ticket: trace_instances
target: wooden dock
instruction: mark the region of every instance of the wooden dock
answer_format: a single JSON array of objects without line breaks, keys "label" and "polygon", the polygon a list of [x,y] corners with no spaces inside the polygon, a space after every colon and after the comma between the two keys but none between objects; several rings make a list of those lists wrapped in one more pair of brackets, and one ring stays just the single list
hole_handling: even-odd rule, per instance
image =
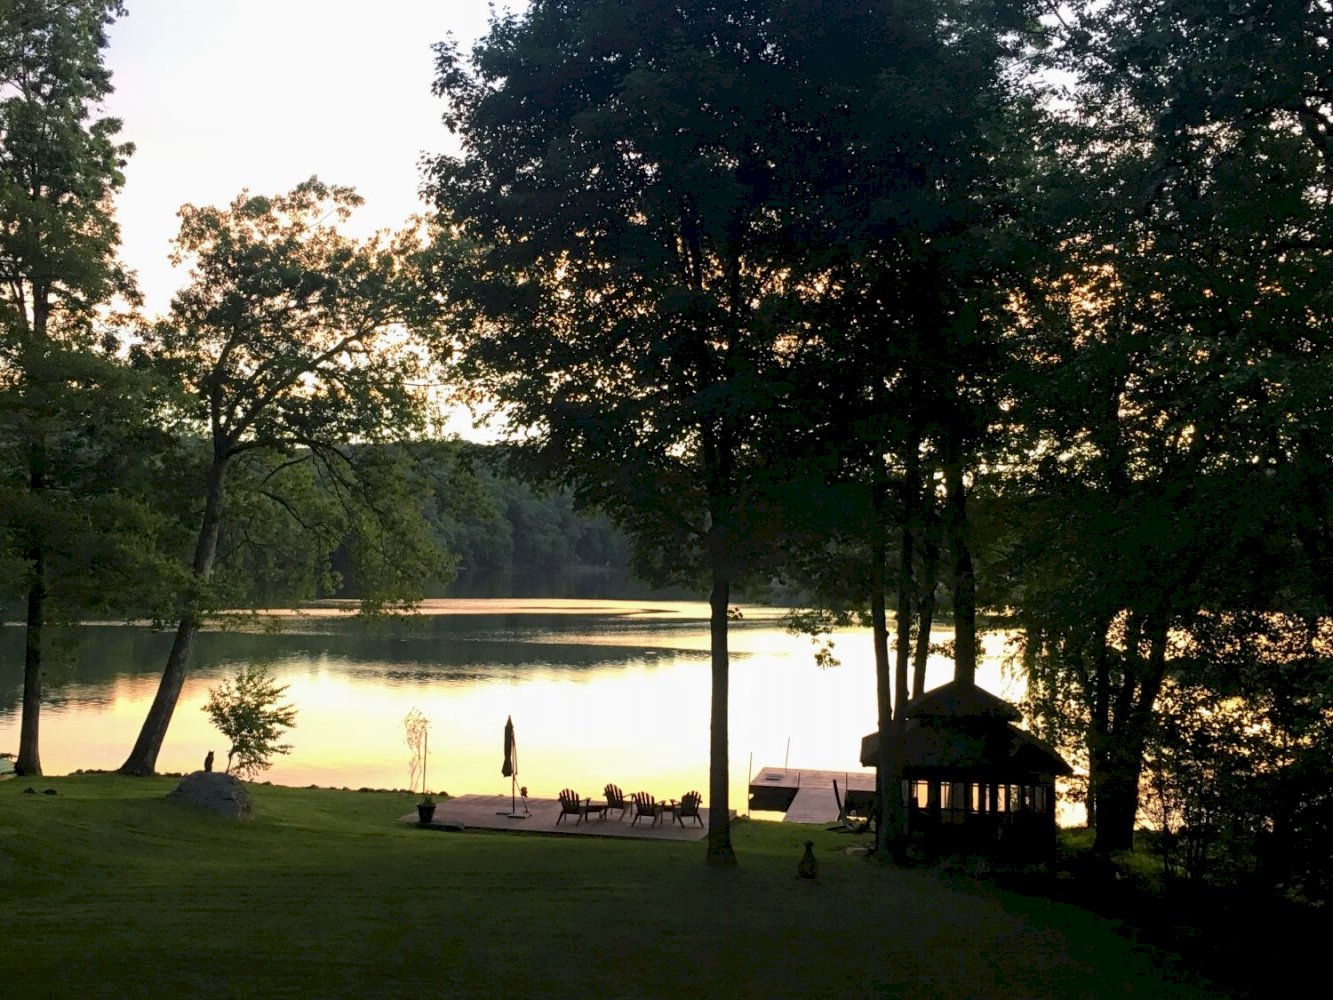
[{"label": "wooden dock", "polygon": [[854,807],[862,810],[867,809],[875,790],[875,773],[871,771],[836,771],[765,767],[751,779],[749,789],[751,810],[785,812],[784,821],[799,823],[826,823],[838,821],[839,813],[834,787],[836,780],[839,795]]}]

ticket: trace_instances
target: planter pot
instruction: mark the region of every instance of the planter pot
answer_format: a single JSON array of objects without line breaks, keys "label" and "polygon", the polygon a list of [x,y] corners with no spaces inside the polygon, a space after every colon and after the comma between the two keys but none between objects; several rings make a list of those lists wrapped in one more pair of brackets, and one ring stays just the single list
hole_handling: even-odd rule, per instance
[{"label": "planter pot", "polygon": [[435,804],[426,805],[420,803],[417,807],[419,819],[419,824],[424,826],[431,822],[436,808]]}]

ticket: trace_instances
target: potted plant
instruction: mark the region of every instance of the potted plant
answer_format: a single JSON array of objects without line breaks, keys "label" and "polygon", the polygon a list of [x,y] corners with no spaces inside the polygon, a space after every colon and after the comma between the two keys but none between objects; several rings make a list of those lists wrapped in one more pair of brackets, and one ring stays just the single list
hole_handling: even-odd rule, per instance
[{"label": "potted plant", "polygon": [[419,820],[419,824],[423,826],[427,825],[432,821],[436,805],[435,801],[430,794],[425,794],[417,805]]}]

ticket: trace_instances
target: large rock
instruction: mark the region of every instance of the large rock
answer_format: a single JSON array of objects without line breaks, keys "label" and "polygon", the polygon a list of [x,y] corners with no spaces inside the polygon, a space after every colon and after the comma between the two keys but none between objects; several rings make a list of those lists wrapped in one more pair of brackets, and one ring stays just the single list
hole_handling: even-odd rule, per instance
[{"label": "large rock", "polygon": [[168,800],[201,807],[229,817],[244,818],[251,814],[251,800],[241,782],[233,776],[225,773],[197,771],[183,777],[175,789],[166,796]]}]

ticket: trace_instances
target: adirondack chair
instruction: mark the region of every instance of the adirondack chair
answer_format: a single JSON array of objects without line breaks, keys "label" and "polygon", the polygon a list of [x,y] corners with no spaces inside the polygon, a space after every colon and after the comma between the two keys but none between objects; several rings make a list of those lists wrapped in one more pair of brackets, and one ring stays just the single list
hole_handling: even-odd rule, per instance
[{"label": "adirondack chair", "polygon": [[684,795],[674,810],[675,819],[684,827],[686,818],[693,818],[700,826],[704,825],[700,814],[701,794],[696,790],[692,790]]},{"label": "adirondack chair", "polygon": [[835,778],[832,783],[834,796],[838,811],[838,817],[835,825],[826,828],[832,832],[855,832],[855,828],[850,822],[849,814],[850,810],[850,804],[839,793],[838,783]]},{"label": "adirondack chair", "polygon": [[651,794],[644,792],[637,792],[632,797],[634,808],[634,816],[630,825],[636,825],[640,818],[647,816],[652,818],[651,825],[655,825],[662,819],[662,811]]},{"label": "adirondack chair", "polygon": [[618,820],[622,820],[628,807],[623,791],[615,784],[606,784],[604,791],[607,803],[606,810],[619,810]]},{"label": "adirondack chair", "polygon": [[593,804],[590,799],[581,798],[574,790],[566,788],[560,792],[559,797],[561,808],[561,812],[557,818],[557,825],[559,825],[567,815],[577,815],[576,825],[580,824],[590,813],[598,813],[603,819],[607,807],[602,804]]},{"label": "adirondack chair", "polygon": [[561,823],[567,815],[575,815],[581,820],[583,815],[582,802],[579,796],[571,789],[566,788],[559,793],[559,799],[561,806],[561,812],[557,819],[557,825]]}]

